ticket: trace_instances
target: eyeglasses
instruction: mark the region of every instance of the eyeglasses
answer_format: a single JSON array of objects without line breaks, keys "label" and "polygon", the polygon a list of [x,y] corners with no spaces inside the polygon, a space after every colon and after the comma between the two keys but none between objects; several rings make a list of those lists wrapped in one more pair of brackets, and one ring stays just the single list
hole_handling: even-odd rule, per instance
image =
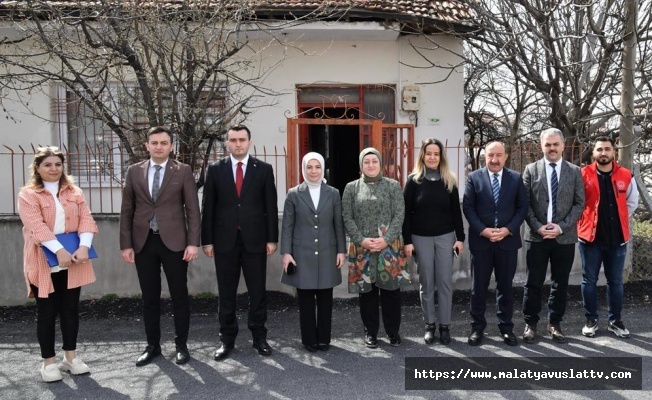
[{"label": "eyeglasses", "polygon": [[49,151],[54,152],[59,152],[60,150],[58,147],[54,146],[48,146],[44,147],[39,147],[36,149],[38,153],[39,152],[45,152]]}]

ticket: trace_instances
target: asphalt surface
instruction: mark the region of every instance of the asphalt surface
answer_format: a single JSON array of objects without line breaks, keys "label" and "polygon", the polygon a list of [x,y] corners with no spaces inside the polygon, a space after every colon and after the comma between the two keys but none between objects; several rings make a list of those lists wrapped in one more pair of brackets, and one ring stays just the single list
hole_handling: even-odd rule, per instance
[{"label": "asphalt surface", "polygon": [[[647,302],[628,304],[622,317],[633,336],[621,340],[608,331],[603,317],[596,338],[586,338],[580,335],[584,320],[580,302],[571,301],[562,327],[570,340],[565,344],[555,344],[546,337],[531,346],[521,341],[523,323],[520,311],[515,314],[515,332],[520,339],[517,347],[508,347],[499,337],[493,314],[494,304],[487,304],[489,326],[482,346],[472,347],[466,343],[470,329],[467,306],[455,304],[451,329],[453,341],[449,346],[438,344],[427,346],[422,342],[423,326],[420,309],[417,305],[403,306],[401,331],[403,346],[396,348],[390,346],[386,337],[379,333],[380,345],[376,350],[364,347],[362,328],[357,307],[353,301],[339,304],[333,313],[332,348],[327,352],[307,353],[300,344],[297,308],[292,306],[270,311],[268,321],[268,340],[275,351],[271,357],[260,357],[251,346],[251,338],[246,326],[246,313],[239,312],[240,331],[235,350],[227,360],[217,362],[212,359],[218,342],[217,317],[211,313],[192,316],[189,346],[192,358],[188,364],[179,367],[174,362],[173,324],[170,315],[163,316],[163,355],[147,366],[135,367],[135,360],[144,348],[144,329],[140,317],[86,319],[81,322],[77,353],[92,369],[91,375],[73,376],[64,373],[63,381],[49,384],[40,381],[40,354],[33,321],[6,321],[0,325],[0,399],[341,399],[448,399],[452,398],[513,399],[652,399],[652,333],[651,329],[652,309]],[[593,390],[573,391],[551,390],[509,390],[509,382],[503,390],[477,392],[470,387],[461,390],[442,391],[434,390],[422,391],[405,390],[405,357],[432,357],[433,364],[441,356],[475,357],[643,357],[643,390]],[[539,331],[546,329],[541,321]]]}]

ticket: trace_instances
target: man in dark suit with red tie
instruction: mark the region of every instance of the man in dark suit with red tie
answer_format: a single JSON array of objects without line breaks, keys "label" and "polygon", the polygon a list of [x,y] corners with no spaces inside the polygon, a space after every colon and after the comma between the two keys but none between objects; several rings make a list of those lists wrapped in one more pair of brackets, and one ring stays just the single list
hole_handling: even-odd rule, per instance
[{"label": "man in dark suit with red tie", "polygon": [[230,127],[227,136],[227,145],[230,156],[211,165],[207,171],[203,194],[202,217],[202,243],[204,253],[215,260],[219,297],[220,346],[214,355],[216,360],[227,358],[233,349],[238,330],[236,315],[236,296],[241,270],[247,286],[249,298],[248,327],[253,335],[253,346],[260,355],[269,356],[273,352],[267,341],[267,330],[265,326],[267,315],[266,284],[266,267],[267,257],[276,251],[278,239],[278,216],[277,195],[272,166],[247,154],[251,143],[251,132],[245,125]]},{"label": "man in dark suit with red tie", "polygon": [[487,323],[485,317],[487,291],[493,271],[496,281],[496,296],[498,325],[502,339],[507,344],[513,346],[517,344],[517,339],[513,332],[513,294],[512,281],[516,271],[518,249],[522,246],[520,229],[528,210],[527,195],[520,173],[504,167],[508,156],[504,144],[500,142],[491,142],[485,146],[485,154],[486,166],[469,174],[466,184],[463,201],[463,211],[469,225],[469,246],[471,254],[472,282],[472,289],[470,314],[472,318],[472,331],[468,338],[468,343],[473,346],[481,344]]},{"label": "man in dark suit with red tie", "polygon": [[127,170],[123,192],[120,219],[120,247],[123,260],[131,265],[135,262],[143,300],[143,315],[148,345],[136,362],[137,366],[145,365],[161,353],[160,342],[161,333],[160,327],[161,264],[165,273],[173,305],[175,329],[176,364],[185,364],[190,358],[187,343],[189,328],[189,307],[187,283],[188,262],[197,259],[200,239],[200,211],[196,184],[191,168],[187,165],[169,158],[173,145],[173,134],[168,128],[154,127],[148,131],[147,149],[150,153],[151,159],[133,165]]}]

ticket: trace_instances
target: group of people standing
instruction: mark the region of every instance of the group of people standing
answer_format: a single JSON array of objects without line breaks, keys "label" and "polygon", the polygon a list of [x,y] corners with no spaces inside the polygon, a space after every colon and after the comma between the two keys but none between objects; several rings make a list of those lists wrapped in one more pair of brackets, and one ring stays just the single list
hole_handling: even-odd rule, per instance
[{"label": "group of people standing", "polygon": [[592,151],[594,162],[581,169],[563,159],[565,137],[559,129],[551,128],[541,132],[540,139],[543,158],[526,166],[523,175],[505,167],[507,153],[504,144],[495,141],[485,146],[486,166],[468,175],[463,201],[463,210],[469,225],[469,246],[471,253],[472,285],[471,304],[472,330],[467,342],[472,346],[481,345],[487,323],[485,317],[487,288],[493,271],[496,281],[496,314],[502,339],[507,345],[517,345],[517,338],[513,331],[513,300],[512,281],[516,270],[518,249],[522,247],[520,227],[525,220],[527,279],[524,289],[523,310],[525,325],[522,337],[524,342],[530,344],[538,340],[537,326],[542,306],[542,292],[549,264],[551,285],[547,303],[548,309],[546,333],[556,344],[568,341],[560,326],[566,309],[568,281],[575,255],[575,246],[578,241],[582,267],[582,282],[581,287],[586,323],[581,331],[584,336],[593,337],[598,329],[598,303],[596,286],[601,265],[607,278],[608,330],[618,337],[626,338],[630,335],[621,318],[623,298],[623,271],[627,246],[631,236],[629,220],[638,205],[638,192],[630,171],[616,163],[614,140],[607,137],[596,137]]},{"label": "group of people standing", "polygon": [[[325,161],[319,153],[308,152],[301,161],[303,183],[289,190],[284,205],[281,240],[283,283],[296,287],[299,305],[301,340],[307,352],[324,351],[330,348],[333,288],[342,282],[340,268],[348,266],[348,291],[358,294],[366,347],[377,348],[381,316],[390,346],[401,346],[401,288],[413,285],[407,266],[408,256],[416,259],[427,345],[435,342],[438,326],[440,343],[450,344],[453,260],[465,251],[462,210],[468,221],[473,280],[471,303],[472,331],[467,343],[480,345],[487,324],[485,316],[487,290],[492,273],[496,276],[497,319],[502,338],[510,346],[518,343],[513,331],[512,281],[516,268],[522,221],[527,221],[527,280],[524,299],[525,330],[522,338],[527,344],[535,341],[547,264],[551,263],[551,286],[547,332],[557,342],[566,341],[560,325],[566,306],[566,291],[578,236],[583,267],[582,291],[587,322],[581,333],[594,337],[598,324],[596,283],[600,266],[604,264],[608,284],[609,330],[622,338],[629,335],[622,322],[622,272],[629,233],[629,218],[637,202],[637,191],[630,172],[615,163],[613,140],[598,137],[593,152],[596,161],[582,170],[562,159],[564,142],[562,132],[551,128],[540,135],[544,159],[527,166],[523,175],[504,167],[507,156],[504,144],[494,141],[485,147],[486,167],[469,174],[461,208],[456,177],[449,167],[442,142],[432,138],[423,142],[413,171],[402,191],[398,182],[383,175],[383,156],[374,148],[364,149],[359,155],[360,178],[348,183],[343,194],[325,183]],[[219,294],[220,344],[213,357],[223,361],[234,350],[238,327],[235,310],[238,283],[242,272],[248,289],[249,303],[247,323],[255,350],[264,357],[273,354],[267,339],[266,258],[276,252],[279,239],[277,197],[272,166],[250,155],[251,132],[245,125],[233,126],[227,132],[228,156],[207,169],[201,208],[191,167],[170,158],[173,147],[173,132],[161,126],[149,129],[146,145],[151,159],[130,166],[126,174],[120,218],[120,245],[123,261],[136,267],[141,290],[147,345],[135,364],[142,367],[161,354],[160,304],[162,267],[166,277],[173,306],[177,365],[190,361],[187,343],[190,320],[187,280],[188,263],[198,258],[200,246],[206,256],[214,258]],[[32,165],[32,179],[19,193],[19,213],[24,225],[24,267],[29,297],[36,297],[38,310],[37,333],[43,360],[41,375],[45,382],[62,380],[61,370],[80,375],[91,370],[75,353],[79,322],[78,307],[81,287],[95,280],[88,252],[97,228],[81,191],[64,172],[65,156],[54,147],[39,149]],[[63,362],[56,364],[54,345],[56,315],[60,318],[65,356]],[[80,247],[71,253],[55,237],[57,233],[79,232]],[[48,266],[41,246],[55,253],[59,266]]]}]

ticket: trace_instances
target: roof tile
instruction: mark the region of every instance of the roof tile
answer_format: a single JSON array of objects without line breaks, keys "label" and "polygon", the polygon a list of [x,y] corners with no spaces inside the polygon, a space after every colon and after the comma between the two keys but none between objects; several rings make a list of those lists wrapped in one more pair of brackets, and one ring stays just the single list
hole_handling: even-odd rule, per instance
[{"label": "roof tile", "polygon": [[[425,18],[431,20],[456,24],[473,25],[473,15],[466,1],[460,0],[310,0],[249,0],[248,5],[256,10],[280,11],[309,10],[325,7],[329,9],[349,9],[353,11],[367,11]],[[219,0],[154,0],[150,1],[134,1],[141,7],[155,6],[173,8],[178,8],[184,4],[208,9],[223,2]],[[45,6],[65,9],[92,8],[100,4],[100,2],[91,0],[67,0],[49,1],[41,1]],[[20,9],[33,6],[34,2],[28,2],[24,0],[0,0],[0,10]],[[128,0],[118,0],[117,3],[128,4],[132,2]]]}]

